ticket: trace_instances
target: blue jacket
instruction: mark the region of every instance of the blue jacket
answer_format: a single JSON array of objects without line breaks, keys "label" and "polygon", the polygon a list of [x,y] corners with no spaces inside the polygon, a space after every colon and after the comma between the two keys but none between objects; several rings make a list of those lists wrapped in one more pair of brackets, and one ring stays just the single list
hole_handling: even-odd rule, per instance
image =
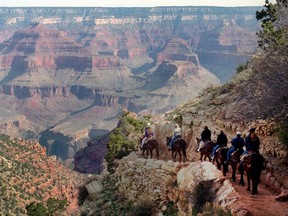
[{"label": "blue jacket", "polygon": [[260,141],[258,137],[257,136],[253,139],[250,139],[252,138],[248,135],[245,139],[246,150],[251,151],[258,151],[260,146]]},{"label": "blue jacket", "polygon": [[243,148],[243,147],[245,144],[244,139],[240,136],[236,136],[238,137],[233,138],[231,142],[232,146],[234,146],[235,149],[239,149]]}]

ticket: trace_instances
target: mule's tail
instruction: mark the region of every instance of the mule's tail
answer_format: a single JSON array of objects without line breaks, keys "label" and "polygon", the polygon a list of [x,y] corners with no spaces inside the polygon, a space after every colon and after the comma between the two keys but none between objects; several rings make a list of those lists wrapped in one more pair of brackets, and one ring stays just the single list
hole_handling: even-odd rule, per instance
[{"label": "mule's tail", "polygon": [[156,148],[156,152],[157,158],[159,161],[159,146],[157,144]]},{"label": "mule's tail", "polygon": [[187,159],[186,148],[187,150],[187,144],[185,140],[183,140],[183,142],[181,144],[181,150],[183,154],[183,159],[185,163]]}]

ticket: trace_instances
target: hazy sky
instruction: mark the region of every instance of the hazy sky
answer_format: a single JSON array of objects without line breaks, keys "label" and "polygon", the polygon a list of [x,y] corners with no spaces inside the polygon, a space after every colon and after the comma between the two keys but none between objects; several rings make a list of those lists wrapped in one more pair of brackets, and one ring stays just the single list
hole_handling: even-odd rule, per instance
[{"label": "hazy sky", "polygon": [[84,7],[88,6],[95,7],[141,7],[164,6],[222,6],[261,6],[265,4],[265,0],[141,0],[98,0],[0,0],[0,7],[6,6],[11,7],[34,6],[68,6],[77,7],[81,6]]}]

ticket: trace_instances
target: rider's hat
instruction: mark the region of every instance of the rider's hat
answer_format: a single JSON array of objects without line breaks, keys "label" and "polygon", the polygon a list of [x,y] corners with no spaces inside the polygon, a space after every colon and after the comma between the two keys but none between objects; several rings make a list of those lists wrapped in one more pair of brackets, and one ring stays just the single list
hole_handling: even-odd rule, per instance
[{"label": "rider's hat", "polygon": [[242,132],[238,131],[236,133],[237,136],[241,135],[241,133]]},{"label": "rider's hat", "polygon": [[150,123],[148,121],[147,126],[150,126]]},{"label": "rider's hat", "polygon": [[255,132],[255,128],[252,128],[248,131],[251,133]]}]

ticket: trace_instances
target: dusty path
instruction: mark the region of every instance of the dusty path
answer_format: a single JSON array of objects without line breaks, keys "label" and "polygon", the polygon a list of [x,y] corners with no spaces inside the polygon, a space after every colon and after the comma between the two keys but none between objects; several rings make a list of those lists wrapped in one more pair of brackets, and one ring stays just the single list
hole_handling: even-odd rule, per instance
[{"label": "dusty path", "polygon": [[251,195],[251,191],[247,191],[247,183],[246,176],[244,177],[245,185],[243,186],[242,187],[239,183],[240,175],[236,175],[236,182],[233,182],[231,178],[231,172],[227,173],[227,177],[231,182],[233,186],[238,193],[239,194],[239,198],[236,203],[237,207],[242,208],[247,210],[254,216],[288,216],[288,202],[280,202],[275,200],[275,197],[280,194],[276,194],[268,188],[267,189],[263,183],[259,183],[258,190],[259,194],[255,195]]}]

